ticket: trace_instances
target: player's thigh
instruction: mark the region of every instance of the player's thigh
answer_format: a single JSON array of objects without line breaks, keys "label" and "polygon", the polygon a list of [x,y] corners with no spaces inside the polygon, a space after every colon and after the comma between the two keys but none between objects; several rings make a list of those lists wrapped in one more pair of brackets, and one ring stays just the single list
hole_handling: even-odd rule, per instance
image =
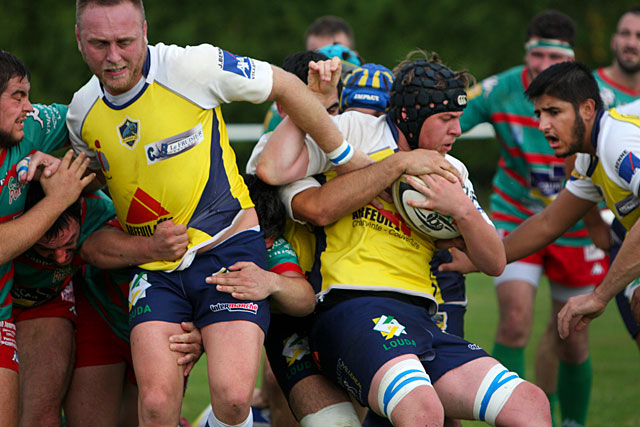
[{"label": "player's thigh", "polygon": [[181,401],[184,368],[177,364],[178,353],[169,350],[169,336],[183,333],[180,324],[161,321],[148,321],[136,325],[131,332],[131,347],[133,362],[139,389],[141,395],[158,392],[167,393],[178,397]]},{"label": "player's thigh", "polygon": [[74,370],[72,380],[64,404],[65,415],[67,426],[71,427],[87,425],[90,419],[90,424],[97,427],[102,426],[106,427],[118,425],[120,408],[122,400],[122,395],[125,378],[126,364],[124,362],[115,364],[79,367]]},{"label": "player's thigh", "polygon": [[44,317],[21,321],[16,323],[20,362],[20,386],[21,406],[27,411],[28,406],[60,405],[66,392],[71,376],[75,354],[74,333],[73,323],[68,318],[52,317]]},{"label": "player's thigh", "polygon": [[264,340],[264,332],[258,324],[243,319],[209,324],[201,329],[208,365],[208,373],[211,392],[214,400],[216,396],[223,396],[233,398],[242,398],[246,394],[248,399],[252,394],[259,368]]},{"label": "player's thigh", "polygon": [[18,372],[14,370],[2,367],[0,367],[0,384],[3,384],[0,388],[0,425],[11,427],[17,426],[18,420],[18,393],[19,383]]}]

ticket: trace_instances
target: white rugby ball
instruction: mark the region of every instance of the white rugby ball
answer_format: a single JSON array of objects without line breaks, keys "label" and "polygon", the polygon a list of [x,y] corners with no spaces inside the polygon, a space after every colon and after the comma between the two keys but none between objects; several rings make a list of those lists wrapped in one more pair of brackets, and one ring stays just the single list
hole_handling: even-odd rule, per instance
[{"label": "white rugby ball", "polygon": [[[408,203],[409,200],[416,201],[424,201],[428,198],[409,184],[406,180],[407,175],[403,174],[392,184],[392,194],[395,206],[407,224],[413,229],[418,232],[436,239],[449,239],[461,236],[456,224],[454,218],[429,209],[412,207]],[[420,178],[414,176],[415,179],[421,182]]]}]

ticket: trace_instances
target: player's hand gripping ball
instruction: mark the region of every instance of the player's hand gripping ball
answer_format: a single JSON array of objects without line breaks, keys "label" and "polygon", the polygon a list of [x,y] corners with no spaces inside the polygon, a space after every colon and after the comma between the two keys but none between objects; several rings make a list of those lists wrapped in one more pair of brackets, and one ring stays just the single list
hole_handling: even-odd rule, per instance
[{"label": "player's hand gripping ball", "polygon": [[[416,231],[424,235],[429,236],[435,239],[449,239],[461,236],[456,224],[454,218],[429,209],[412,207],[408,203],[409,200],[420,201],[424,201],[428,198],[409,184],[406,180],[407,175],[403,174],[392,184],[392,193],[394,204],[407,224]],[[417,176],[413,178],[422,181]],[[467,189],[463,187],[468,196]]]}]

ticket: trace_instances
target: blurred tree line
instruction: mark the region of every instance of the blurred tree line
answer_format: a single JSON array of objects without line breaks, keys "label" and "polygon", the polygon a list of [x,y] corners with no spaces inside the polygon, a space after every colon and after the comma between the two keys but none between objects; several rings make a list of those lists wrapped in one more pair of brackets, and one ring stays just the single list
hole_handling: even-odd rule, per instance
[{"label": "blurred tree line", "polygon": [[[523,2],[443,0],[439,1],[413,0],[398,1],[382,0],[340,0],[309,2],[283,0],[272,2],[252,0],[218,1],[187,0],[179,1],[145,0],[149,42],[181,45],[211,43],[234,53],[258,58],[280,65],[287,54],[304,49],[304,36],[307,26],[318,16],[329,14],[343,17],[354,29],[358,51],[365,61],[383,64],[391,68],[403,58],[408,51],[417,48],[438,52],[445,63],[455,69],[468,69],[478,80],[522,62],[526,24],[535,14],[547,8],[556,8],[572,17],[577,23],[576,58],[593,68],[611,63],[610,40],[620,15],[635,4],[628,0],[605,3],[599,0],[566,0],[561,3],[545,0]],[[0,47],[14,53],[26,63],[32,72],[32,101],[69,103],[73,93],[89,79],[90,74],[77,49],[74,32],[75,1],[46,0],[28,1],[0,0]],[[236,103],[223,108],[227,123],[253,123],[262,121],[268,105],[255,106],[245,103]]]},{"label": "blurred tree line", "polygon": [[[634,5],[629,1],[621,0],[611,3],[592,0],[567,0],[559,4],[553,1],[521,2],[443,0],[439,1],[339,0],[312,2],[284,0],[273,2],[251,0],[217,1],[184,0],[177,1],[145,0],[149,43],[198,44],[208,42],[238,54],[255,57],[280,65],[287,54],[304,49],[304,34],[307,27],[318,16],[329,14],[342,16],[355,30],[357,49],[366,62],[377,62],[392,68],[410,50],[416,48],[437,51],[445,62],[453,68],[466,68],[480,79],[521,62],[523,55],[524,31],[530,18],[545,8],[555,7],[573,17],[579,26],[576,47],[577,59],[592,67],[606,65],[611,61],[609,41],[621,13]],[[32,100],[45,103],[55,102],[68,103],[76,90],[86,82],[90,74],[77,49],[74,32],[75,1],[45,0],[29,1],[0,0],[0,47],[17,55],[29,66],[32,73]],[[242,104],[225,108],[227,122],[256,122],[261,120],[266,107]]]}]

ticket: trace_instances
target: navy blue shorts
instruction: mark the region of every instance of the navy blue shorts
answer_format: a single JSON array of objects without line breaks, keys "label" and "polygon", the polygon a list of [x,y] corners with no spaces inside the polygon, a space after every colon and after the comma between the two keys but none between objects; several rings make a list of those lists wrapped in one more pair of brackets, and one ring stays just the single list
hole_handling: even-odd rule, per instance
[{"label": "navy blue shorts", "polygon": [[321,307],[315,318],[310,337],[311,349],[323,372],[333,378],[363,405],[368,406],[367,398],[373,376],[387,361],[405,354],[416,354],[422,363],[433,384],[447,372],[472,360],[489,355],[481,348],[453,335],[443,332],[430,317],[426,308],[429,305],[419,306],[390,297],[364,296],[345,300],[324,311]]},{"label": "navy blue shorts", "polygon": [[239,300],[226,293],[217,291],[215,285],[206,284],[205,278],[239,261],[251,261],[266,270],[266,248],[262,232],[246,231],[234,236],[212,249],[195,257],[190,267],[185,270],[169,273],[162,271],[151,271],[137,268],[130,286],[129,299],[130,310],[129,317],[130,329],[143,322],[152,321],[165,321],[175,323],[192,320],[199,329],[215,322],[245,320],[258,324],[266,332],[268,328],[270,316],[268,300],[252,301]]},{"label": "navy blue shorts", "polygon": [[466,307],[461,305],[451,304],[440,304],[438,307],[438,311],[433,317],[434,322],[444,331],[450,334],[455,335],[461,338],[464,338],[464,316],[466,312]]},{"label": "navy blue shorts", "polygon": [[272,314],[270,325],[265,341],[266,353],[274,375],[280,387],[288,400],[292,387],[301,380],[309,376],[322,374],[314,364],[309,347],[308,337],[312,322],[313,315],[301,318],[280,314]]}]

